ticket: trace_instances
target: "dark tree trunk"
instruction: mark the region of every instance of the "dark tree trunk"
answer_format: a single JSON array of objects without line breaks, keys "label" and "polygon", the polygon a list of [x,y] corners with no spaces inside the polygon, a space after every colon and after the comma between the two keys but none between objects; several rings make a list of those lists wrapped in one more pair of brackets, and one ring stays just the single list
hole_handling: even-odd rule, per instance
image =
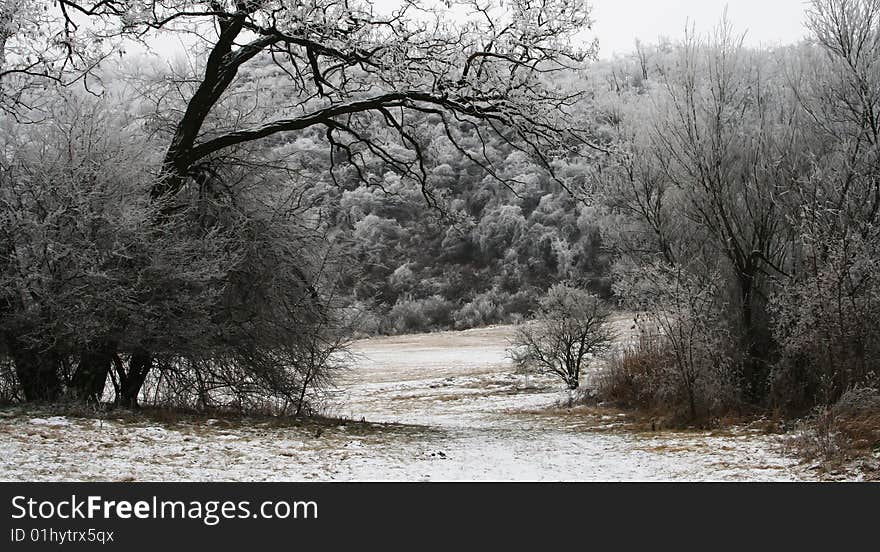
[{"label": "dark tree trunk", "polygon": [[755,404],[762,404],[767,399],[768,393],[769,354],[770,340],[761,327],[760,319],[756,320],[755,299],[755,275],[756,269],[750,268],[739,275],[739,282],[741,298],[740,314],[741,318],[743,347],[746,354],[743,365],[743,376],[745,387],[746,400]]},{"label": "dark tree trunk", "polygon": [[104,392],[107,377],[110,371],[114,352],[111,348],[107,347],[96,350],[89,350],[81,352],[79,363],[72,379],[71,386],[75,396],[78,400],[100,402]]},{"label": "dark tree trunk", "polygon": [[7,337],[7,343],[11,357],[15,365],[15,372],[26,401],[31,402],[56,402],[62,393],[62,384],[59,372],[59,360],[56,354],[52,351],[43,352],[34,350],[21,343],[17,338]]},{"label": "dark tree trunk", "polygon": [[687,390],[690,419],[693,421],[697,419],[697,412],[695,394],[692,382],[688,382],[686,388]]},{"label": "dark tree trunk", "polygon": [[132,354],[128,364],[128,371],[119,371],[119,393],[116,399],[117,404],[124,407],[133,408],[138,408],[138,397],[147,376],[152,366],[152,357],[148,352],[140,350]]}]

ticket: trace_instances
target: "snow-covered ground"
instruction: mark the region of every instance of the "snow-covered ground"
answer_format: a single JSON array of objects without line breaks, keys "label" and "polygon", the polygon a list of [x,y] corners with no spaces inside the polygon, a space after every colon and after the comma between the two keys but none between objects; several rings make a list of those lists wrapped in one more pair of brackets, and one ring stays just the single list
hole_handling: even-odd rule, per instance
[{"label": "snow-covered ground", "polygon": [[[783,453],[779,438],[742,428],[718,432],[641,431],[625,415],[598,409],[553,407],[566,401],[568,395],[552,380],[514,374],[505,354],[511,327],[494,328],[364,340],[356,343],[357,365],[345,376],[326,413],[359,422],[327,426],[281,424],[270,421],[180,421],[164,424],[141,421],[40,416],[16,409],[0,413],[0,480],[259,480],[546,481],[794,480],[814,478],[814,474]],[[617,322],[623,330],[629,321],[623,316]]]}]

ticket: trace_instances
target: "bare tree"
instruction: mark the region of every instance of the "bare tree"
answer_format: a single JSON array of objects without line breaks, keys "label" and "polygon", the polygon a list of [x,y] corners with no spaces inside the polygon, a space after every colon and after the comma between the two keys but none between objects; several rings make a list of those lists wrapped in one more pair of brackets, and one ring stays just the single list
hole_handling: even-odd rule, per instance
[{"label": "bare tree", "polygon": [[789,222],[790,206],[783,193],[804,175],[806,162],[799,147],[794,104],[775,87],[771,75],[779,70],[773,58],[746,49],[727,21],[723,21],[708,41],[689,33],[660,76],[642,111],[633,110],[626,125],[630,126],[617,171],[612,176],[610,208],[632,222],[635,232],[620,237],[616,244],[630,263],[673,267],[673,274],[682,268],[702,278],[715,273],[725,278],[726,284],[718,288],[720,303],[727,303],[742,355],[744,393],[751,402],[762,402],[766,396],[772,346],[766,304],[774,282],[786,277],[793,229]]},{"label": "bare tree", "polygon": [[[93,4],[61,0],[66,28],[75,25],[74,14],[88,15],[102,22],[109,35],[146,38],[157,32],[185,33],[194,50],[206,56],[196,62],[201,73],[192,75],[184,89],[186,105],[175,126],[162,166],[163,176],[153,189],[155,199],[175,196],[190,179],[205,179],[212,156],[241,144],[283,133],[319,127],[350,164],[362,169],[366,156],[376,156],[401,173],[425,184],[425,157],[413,125],[424,115],[440,117],[452,138],[456,125],[483,122],[483,131],[499,133],[549,166],[549,155],[565,140],[582,138],[564,116],[579,94],[559,89],[551,82],[554,75],[578,64],[593,52],[592,46],[580,50],[571,46],[571,38],[591,23],[588,4],[580,1],[552,0],[538,4],[525,0],[507,1],[451,0],[443,8],[430,1],[404,0],[389,14],[378,14],[370,1],[320,0],[314,2],[214,0],[132,2],[125,0],[107,0]],[[234,93],[257,93],[260,81],[240,82],[240,69],[268,59],[284,77],[285,106],[258,120],[225,124],[216,118],[221,105]],[[468,157],[487,166],[492,163],[480,152],[467,151]]]},{"label": "bare tree", "polygon": [[510,353],[515,363],[521,368],[554,375],[562,379],[570,391],[579,388],[582,368],[591,358],[608,349],[614,336],[608,322],[610,311],[602,300],[586,291],[559,284],[552,287],[541,301],[534,321],[521,326],[514,337]]},{"label": "bare tree", "polygon": [[794,246],[797,254],[790,281],[774,298],[775,330],[784,356],[776,377],[777,394],[793,406],[834,402],[853,385],[876,385],[880,356],[880,342],[876,329],[880,320],[880,248],[880,79],[880,2],[873,0],[814,0],[807,11],[807,25],[812,34],[812,44],[802,49],[792,63],[792,86],[803,114],[800,121],[815,159],[810,176],[790,190],[798,206],[794,220],[798,233]]}]

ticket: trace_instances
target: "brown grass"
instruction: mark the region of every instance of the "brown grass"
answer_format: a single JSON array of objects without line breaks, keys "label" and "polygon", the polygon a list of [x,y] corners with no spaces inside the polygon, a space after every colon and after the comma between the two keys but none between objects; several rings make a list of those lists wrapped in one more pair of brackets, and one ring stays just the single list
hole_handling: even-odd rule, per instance
[{"label": "brown grass", "polygon": [[818,469],[825,472],[833,473],[849,469],[858,469],[867,479],[880,480],[880,393],[875,389],[857,389],[845,393],[834,406],[818,409],[814,415],[801,423],[797,435],[789,440],[789,446],[806,460],[819,462]]},{"label": "brown grass", "polygon": [[[342,426],[352,435],[364,435],[380,433],[423,433],[430,430],[422,426],[381,422],[359,421],[345,418],[316,416],[304,417],[257,415],[245,415],[234,411],[212,410],[200,411],[185,409],[150,407],[135,409],[112,408],[108,409],[97,409],[76,404],[48,406],[16,406],[3,409],[4,417],[10,419],[19,416],[38,416],[42,417],[63,416],[74,419],[93,420],[103,419],[131,425],[155,424],[168,428],[179,429],[185,427],[188,431],[196,433],[259,427],[274,428],[298,428],[314,434]],[[26,430],[35,435],[45,432],[48,428]]]}]

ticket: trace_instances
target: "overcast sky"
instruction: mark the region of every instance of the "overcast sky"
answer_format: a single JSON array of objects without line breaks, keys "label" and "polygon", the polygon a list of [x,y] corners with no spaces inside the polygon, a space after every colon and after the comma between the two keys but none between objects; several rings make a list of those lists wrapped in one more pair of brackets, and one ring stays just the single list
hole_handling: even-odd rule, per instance
[{"label": "overcast sky", "polygon": [[728,18],[738,32],[746,32],[746,43],[750,45],[770,45],[794,43],[804,37],[803,18],[806,0],[593,0],[595,25],[594,32],[600,43],[600,57],[610,57],[617,53],[625,53],[633,49],[634,41],[638,39],[647,43],[656,42],[658,37],[665,36],[675,39],[682,37],[687,21],[692,22],[700,33],[709,32],[720,20],[726,5],[728,10]]},{"label": "overcast sky", "polygon": [[[632,51],[636,38],[645,43],[655,43],[660,36],[680,40],[689,21],[694,25],[698,33],[707,33],[719,22],[727,5],[728,17],[737,32],[746,32],[746,44],[755,46],[797,43],[805,34],[803,22],[806,0],[592,0],[595,21],[593,33],[599,41],[600,57],[605,58]],[[152,45],[161,55],[177,55],[187,48],[180,43],[180,37],[165,37]],[[388,12],[400,6],[400,0],[372,0],[378,12]]]}]

